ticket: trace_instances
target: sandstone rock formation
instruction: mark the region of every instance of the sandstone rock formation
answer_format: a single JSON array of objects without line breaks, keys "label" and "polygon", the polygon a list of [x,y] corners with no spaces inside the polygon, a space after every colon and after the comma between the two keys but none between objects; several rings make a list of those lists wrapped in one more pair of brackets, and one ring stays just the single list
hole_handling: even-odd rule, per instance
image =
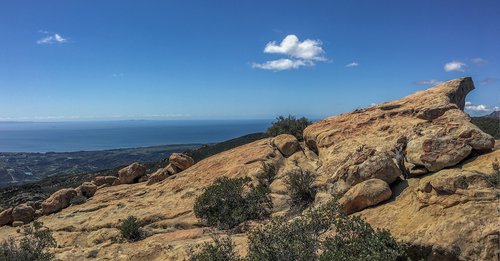
[{"label": "sandstone rock formation", "polygon": [[119,178],[121,184],[129,184],[137,182],[139,178],[143,176],[144,175],[146,171],[146,167],[136,162],[124,168],[119,170],[118,174]]},{"label": "sandstone rock formation", "polygon": [[150,175],[148,181],[147,180],[147,185],[151,185],[159,182],[165,179],[171,175],[176,174],[178,171],[178,169],[172,165],[170,163],[169,165],[163,168],[158,169],[156,172]]},{"label": "sandstone rock formation", "polygon": [[180,171],[185,170],[190,167],[194,164],[194,160],[190,157],[184,154],[180,153],[172,153],[169,158],[169,163],[174,166],[178,168]]},{"label": "sandstone rock formation", "polygon": [[388,184],[384,181],[380,179],[370,179],[360,183],[356,185],[346,192],[343,196],[338,202],[343,205],[344,209],[347,214],[351,214],[366,208],[367,207],[376,205],[385,200],[391,198],[392,192]]},{"label": "sandstone rock formation", "polygon": [[74,189],[69,188],[67,189],[62,189],[54,193],[47,199],[42,203],[42,211],[44,215],[48,215],[49,214],[54,213],[69,206],[70,204],[71,199],[75,197],[77,195],[77,191]]},{"label": "sandstone rock formation", "polygon": [[[170,175],[156,184],[148,186],[144,183],[124,184],[100,188],[90,201],[63,209],[59,212],[38,218],[53,231],[59,247],[53,251],[60,260],[81,260],[93,255],[100,260],[184,260],[189,248],[210,239],[210,232],[194,215],[192,209],[196,197],[218,177],[250,177],[255,183],[263,181],[266,163],[276,169],[268,181],[274,205],[272,216],[287,214],[288,209],[287,190],[282,180],[293,170],[315,171],[318,175],[315,185],[319,188],[315,203],[320,203],[334,196],[343,196],[342,202],[346,207],[360,215],[374,227],[388,229],[397,239],[405,242],[425,260],[495,260],[498,255],[500,217],[498,213],[498,163],[500,150],[488,151],[493,145],[493,140],[470,123],[467,115],[462,111],[466,94],[474,87],[469,77],[450,81],[401,99],[329,118],[313,124],[304,131],[305,141],[292,155],[285,156],[270,137],[226,151],[205,159],[174,175]],[[130,215],[136,216],[150,233],[149,237],[137,242],[118,242],[120,222]],[[232,235],[238,252],[245,253],[247,238],[245,232]],[[2,226],[0,230],[0,240],[19,235],[12,226]],[[408,167],[410,175],[405,181],[401,174]],[[8,210],[0,213],[0,222],[3,214],[10,223]],[[54,200],[57,196],[53,195],[43,205]]]},{"label": "sandstone rock formation", "polygon": [[9,208],[7,209],[6,209],[1,212],[0,213],[0,226],[6,225],[11,223],[13,221],[12,218],[12,212],[13,208]]},{"label": "sandstone rock formation", "polygon": [[21,221],[25,224],[31,222],[34,218],[35,211],[32,207],[25,203],[26,204],[21,204],[12,209],[12,221]]},{"label": "sandstone rock formation", "polygon": [[290,156],[297,151],[300,147],[299,143],[296,137],[292,135],[288,134],[282,134],[277,136],[273,139],[273,143],[277,148],[285,157],[289,157]]},{"label": "sandstone rock formation", "polygon": [[106,185],[110,186],[114,185],[118,185],[120,182],[118,178],[114,176],[98,176],[94,178],[93,182],[96,186],[101,187],[99,186]]},{"label": "sandstone rock formation", "polygon": [[82,195],[88,198],[92,197],[95,193],[97,191],[97,187],[94,183],[90,182],[85,182],[79,186],[76,190],[77,190],[77,194]]}]

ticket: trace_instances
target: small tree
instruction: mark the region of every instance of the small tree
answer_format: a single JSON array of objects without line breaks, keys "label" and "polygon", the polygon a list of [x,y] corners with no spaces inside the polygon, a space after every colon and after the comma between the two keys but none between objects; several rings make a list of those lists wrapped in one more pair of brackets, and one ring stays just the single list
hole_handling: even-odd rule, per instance
[{"label": "small tree", "polygon": [[312,123],[307,118],[303,117],[297,119],[295,116],[289,115],[288,117],[280,116],[276,118],[276,119],[268,129],[267,133],[272,136],[276,136],[282,134],[290,134],[295,136],[299,141],[303,141],[303,132],[306,127]]},{"label": "small tree", "polygon": [[268,216],[272,208],[272,203],[269,194],[269,189],[260,185],[256,187],[249,185],[248,192],[244,192],[244,186],[250,182],[250,178],[241,178],[231,179],[226,177],[222,177],[217,179],[214,183],[205,189],[204,193],[197,197],[194,205],[194,209],[195,216],[205,221],[209,226],[213,226],[222,229],[230,229],[247,220],[254,219],[261,219]]},{"label": "small tree", "polygon": [[291,206],[299,210],[303,210],[310,204],[314,201],[316,193],[316,188],[314,182],[316,178],[316,174],[312,172],[305,170],[297,169],[287,173],[284,181],[287,187],[288,193],[290,197],[291,201]]},{"label": "small tree", "polygon": [[140,223],[137,218],[133,216],[129,216],[128,218],[123,221],[120,227],[120,230],[121,234],[126,240],[131,241],[136,241],[141,239],[142,237],[140,229],[141,227]]},{"label": "small tree", "polygon": [[47,261],[54,260],[54,254],[49,252],[49,249],[57,246],[56,242],[50,230],[42,227],[44,224],[35,220],[31,226],[26,226],[22,229],[25,235],[18,244],[13,237],[0,244],[0,260],[5,261]]}]

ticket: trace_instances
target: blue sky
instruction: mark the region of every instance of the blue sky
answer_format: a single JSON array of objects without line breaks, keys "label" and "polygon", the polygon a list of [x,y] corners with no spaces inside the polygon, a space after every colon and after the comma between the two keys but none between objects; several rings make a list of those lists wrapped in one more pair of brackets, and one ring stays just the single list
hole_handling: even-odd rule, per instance
[{"label": "blue sky", "polygon": [[281,113],[320,118],[398,98],[429,87],[434,83],[463,76],[473,76],[477,89],[467,97],[470,114],[485,114],[500,104],[500,18],[500,1],[215,1],[166,1],[28,1],[18,0],[0,2],[0,120],[98,120],[121,119],[244,119],[273,118]]}]

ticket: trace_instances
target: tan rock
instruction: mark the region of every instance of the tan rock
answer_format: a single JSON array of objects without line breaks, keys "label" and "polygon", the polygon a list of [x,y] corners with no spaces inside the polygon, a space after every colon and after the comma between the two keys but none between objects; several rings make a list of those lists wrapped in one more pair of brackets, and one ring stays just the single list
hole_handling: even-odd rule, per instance
[{"label": "tan rock", "polygon": [[47,199],[42,203],[42,211],[44,215],[49,215],[49,214],[57,212],[69,206],[70,204],[71,199],[78,195],[76,190],[71,188],[66,188],[68,189],[62,189],[54,193]]},{"label": "tan rock", "polygon": [[343,195],[339,202],[343,206],[346,213],[349,214],[359,211],[368,207],[376,205],[390,198],[392,194],[392,192],[388,184],[384,181],[380,179],[369,179],[358,184],[353,187]]},{"label": "tan rock", "polygon": [[145,175],[146,167],[143,165],[136,162],[124,168],[120,169],[118,173],[119,179],[121,184],[129,184],[137,182],[139,178]]},{"label": "tan rock", "polygon": [[169,158],[169,163],[182,171],[194,165],[194,160],[190,157],[184,154],[180,153],[172,153]]},{"label": "tan rock", "polygon": [[24,225],[25,223],[23,221],[19,221],[19,220],[17,221],[13,221],[12,224],[13,227],[19,227]]},{"label": "tan rock", "polygon": [[154,173],[150,175],[148,181],[147,180],[147,185],[151,185],[159,182],[165,179],[169,176],[171,175],[171,174],[166,166],[165,168],[161,168],[159,169]]},{"label": "tan rock", "polygon": [[277,136],[273,139],[273,143],[277,148],[285,157],[289,157],[297,151],[298,151],[300,147],[299,142],[295,136],[288,134],[282,134]]},{"label": "tan rock", "polygon": [[120,182],[118,178],[114,176],[98,176],[94,178],[93,182],[95,185],[99,187],[103,185],[110,185],[108,186],[118,185]]},{"label": "tan rock", "polygon": [[25,223],[26,224],[32,221],[33,221],[34,217],[35,211],[32,207],[27,204],[21,204],[17,206],[12,210],[12,220],[15,221],[21,221]]},{"label": "tan rock", "polygon": [[92,197],[95,193],[97,191],[97,187],[94,183],[90,182],[84,182],[76,189],[78,194],[80,194],[88,198]]},{"label": "tan rock", "polygon": [[7,209],[6,209],[1,212],[0,213],[0,226],[6,225],[11,223],[13,221],[12,216],[12,212],[13,208],[9,208]]}]

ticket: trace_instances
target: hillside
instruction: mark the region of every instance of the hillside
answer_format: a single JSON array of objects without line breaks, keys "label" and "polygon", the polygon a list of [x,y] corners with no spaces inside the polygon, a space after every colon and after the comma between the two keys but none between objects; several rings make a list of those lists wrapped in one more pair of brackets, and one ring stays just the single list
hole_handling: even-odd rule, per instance
[{"label": "hillside", "polygon": [[[192,159],[179,155],[170,159],[170,165],[149,176],[141,172],[132,182],[100,186],[95,194],[81,205],[74,205],[52,212],[43,207],[39,220],[54,233],[58,247],[53,251],[60,260],[81,260],[93,258],[100,260],[185,260],[190,247],[208,241],[213,230],[194,216],[193,207],[196,197],[219,177],[249,177],[256,183],[264,174],[263,163],[276,167],[276,175],[271,178],[268,185],[273,203],[272,216],[292,216],[289,193],[284,180],[295,171],[309,171],[317,175],[314,183],[318,190],[313,205],[319,205],[337,196],[347,212],[361,215],[372,227],[388,229],[395,238],[409,245],[412,258],[427,260],[494,260],[498,257],[499,227],[497,204],[500,150],[494,150],[495,140],[470,122],[468,115],[463,112],[466,95],[475,88],[471,78],[458,78],[397,100],[335,116],[316,122],[305,129],[303,144],[289,134],[266,138],[216,154],[191,165]],[[120,241],[119,225],[131,214],[141,221],[148,237],[136,242]],[[238,253],[244,255],[248,240],[246,226],[231,231]],[[0,228],[0,239],[20,236],[9,223]],[[123,170],[123,175],[137,172],[142,168],[134,164]],[[254,227],[268,221],[251,221],[246,225]],[[41,206],[51,206],[56,196],[43,202]],[[171,170],[172,165],[181,164],[183,169]],[[8,216],[8,209],[0,215]],[[152,182],[153,177],[163,177]]]},{"label": "hillside", "polygon": [[496,139],[500,139],[500,117],[496,117],[493,113],[491,114],[486,116],[478,117],[473,117],[471,118],[471,122],[477,126],[483,131],[491,135]]}]

